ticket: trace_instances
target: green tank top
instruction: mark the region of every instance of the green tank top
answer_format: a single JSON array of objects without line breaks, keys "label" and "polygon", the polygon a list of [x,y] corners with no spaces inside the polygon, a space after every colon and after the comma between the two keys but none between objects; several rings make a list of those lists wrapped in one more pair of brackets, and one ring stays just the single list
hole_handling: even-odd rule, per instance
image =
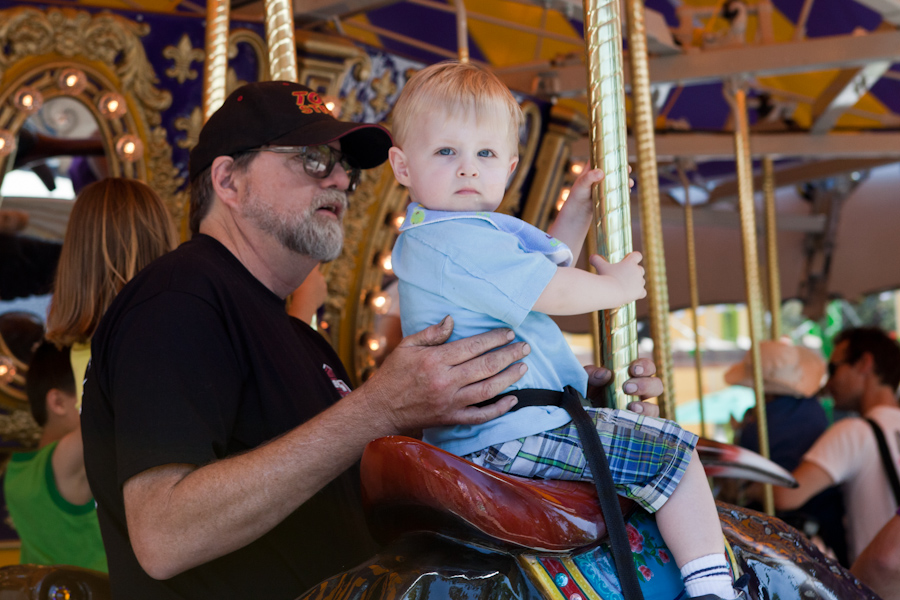
[{"label": "green tank top", "polygon": [[21,541],[20,563],[25,564],[51,565],[64,564],[108,572],[106,557],[101,537],[94,499],[83,505],[71,504],[61,496],[56,486],[51,459],[58,442],[54,442],[36,451],[13,453],[7,466],[4,484],[4,492],[10,516]]}]

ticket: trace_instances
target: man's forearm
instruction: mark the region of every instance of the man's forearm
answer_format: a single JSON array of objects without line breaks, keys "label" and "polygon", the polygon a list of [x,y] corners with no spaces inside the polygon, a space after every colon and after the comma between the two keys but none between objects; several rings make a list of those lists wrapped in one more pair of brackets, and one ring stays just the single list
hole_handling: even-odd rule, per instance
[{"label": "man's forearm", "polygon": [[144,472],[128,480],[124,486],[125,506],[130,537],[137,557],[143,568],[154,578],[165,579],[243,547],[265,534],[357,460],[369,440],[394,433],[389,422],[370,407],[361,389],[308,422],[269,443],[248,452],[200,467],[189,465],[167,465]]}]

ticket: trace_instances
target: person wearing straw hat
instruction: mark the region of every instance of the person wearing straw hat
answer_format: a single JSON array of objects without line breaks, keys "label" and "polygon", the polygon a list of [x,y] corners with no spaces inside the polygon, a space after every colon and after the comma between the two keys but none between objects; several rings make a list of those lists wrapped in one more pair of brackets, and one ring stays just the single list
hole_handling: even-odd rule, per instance
[{"label": "person wearing straw hat", "polygon": [[891,462],[896,470],[899,456],[900,414],[896,393],[900,378],[900,346],[882,330],[870,327],[845,330],[835,338],[834,347],[828,367],[829,378],[825,388],[834,398],[836,409],[858,412],[861,416],[843,419],[834,424],[815,442],[793,473],[799,484],[796,489],[775,488],[775,507],[784,510],[797,508],[822,490],[836,484],[841,486],[846,506],[846,521],[850,561],[854,560],[895,513],[897,505],[879,450],[879,446],[871,420],[883,431]]},{"label": "person wearing straw hat", "polygon": [[[828,418],[817,397],[825,378],[826,364],[823,358],[813,350],[784,341],[761,341],[759,347],[765,400],[770,459],[790,472],[796,469],[804,454],[828,428]],[[844,505],[838,489],[830,488],[817,495],[796,510],[778,514],[782,519],[811,535],[819,535],[826,546],[831,549],[841,563],[847,565],[845,536],[842,522]],[[755,409],[751,408],[745,414],[736,435],[736,444],[756,452],[760,451],[758,431]],[[732,366],[724,375],[725,383],[753,388],[752,354],[748,351],[741,361]]]}]

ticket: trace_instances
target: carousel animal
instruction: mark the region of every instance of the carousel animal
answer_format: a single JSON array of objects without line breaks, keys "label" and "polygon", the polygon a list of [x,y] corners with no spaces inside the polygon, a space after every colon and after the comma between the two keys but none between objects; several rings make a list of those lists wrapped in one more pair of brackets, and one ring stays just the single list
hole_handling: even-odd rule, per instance
[{"label": "carousel animal", "polygon": [[[524,479],[488,471],[420,441],[403,437],[389,437],[370,442],[362,459],[363,495],[373,533],[386,544],[380,553],[362,565],[327,580],[302,595],[300,600],[323,600],[479,598],[579,600],[624,598],[615,570],[605,524],[593,486],[588,483]],[[839,564],[826,556],[801,533],[771,516],[719,502],[718,512],[726,539],[731,570],[750,600],[801,598],[805,600],[878,600],[876,595]],[[686,597],[680,574],[651,517],[625,499],[620,499],[630,547],[644,599],[679,600]],[[790,478],[760,456],[728,445],[714,444],[702,453],[714,457],[712,469],[721,474],[733,465],[750,462],[739,470],[758,479],[788,484]]]}]

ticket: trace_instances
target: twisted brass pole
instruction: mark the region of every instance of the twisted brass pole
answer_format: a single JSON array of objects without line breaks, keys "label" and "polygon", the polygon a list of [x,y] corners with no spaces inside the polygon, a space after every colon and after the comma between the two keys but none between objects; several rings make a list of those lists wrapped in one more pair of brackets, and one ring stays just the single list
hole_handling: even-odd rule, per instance
[{"label": "twisted brass pole", "polygon": [[684,170],[679,163],[678,171],[685,193],[685,231],[688,267],[688,275],[693,329],[695,345],[695,367],[700,417],[701,436],[706,437],[706,427],[703,386],[702,361],[698,316],[699,304],[698,278],[697,276],[694,225],[690,195],[690,183]]},{"label": "twisted brass pole", "polygon": [[764,173],[763,186],[765,202],[767,253],[767,264],[769,307],[771,319],[771,339],[778,340],[781,336],[781,313],[780,276],[778,258],[777,223],[775,200],[775,186],[773,160],[771,156],[765,156],[763,160],[763,169]]},{"label": "twisted brass pole", "polygon": [[297,56],[294,32],[294,23],[292,9],[292,3],[288,0],[264,0],[266,39],[269,51],[269,67],[272,80],[283,80],[297,82],[298,78]]},{"label": "twisted brass pole", "polygon": [[226,92],[230,6],[229,0],[208,0],[205,39],[206,60],[204,64],[203,95],[203,118],[204,122],[224,103]]},{"label": "twisted brass pole", "polygon": [[[599,253],[610,262],[620,262],[632,248],[628,181],[624,86],[622,64],[622,41],[619,11],[619,0],[585,0],[584,17],[589,108],[590,114],[591,166],[602,169],[606,175],[603,181],[593,187],[594,211],[593,231]],[[624,407],[628,400],[622,391],[622,385],[628,377],[628,365],[637,355],[635,311],[634,302],[621,308],[604,311],[601,320],[601,344],[602,364],[613,371],[613,385],[607,386],[607,405],[613,407]]]},{"label": "twisted brass pole", "polygon": [[658,375],[663,381],[664,391],[658,400],[661,417],[675,420],[675,392],[669,331],[669,303],[660,209],[659,187],[655,146],[655,123],[651,97],[646,28],[643,0],[626,0],[626,20],[628,32],[633,112],[634,116],[632,128],[636,141],[638,160],[637,167],[644,260],[647,277],[650,329],[654,344],[653,356]]},{"label": "twisted brass pole", "polygon": [[[751,343],[751,351],[760,452],[765,458],[769,458],[769,447],[764,390],[759,347],[759,342],[764,338],[761,334],[763,317],[756,235],[752,164],[749,146],[749,126],[746,105],[746,91],[738,85],[733,85],[733,108],[735,116],[735,147],[742,235],[744,264]],[[774,501],[771,484],[764,484],[764,509],[769,515],[774,515]]]}]

